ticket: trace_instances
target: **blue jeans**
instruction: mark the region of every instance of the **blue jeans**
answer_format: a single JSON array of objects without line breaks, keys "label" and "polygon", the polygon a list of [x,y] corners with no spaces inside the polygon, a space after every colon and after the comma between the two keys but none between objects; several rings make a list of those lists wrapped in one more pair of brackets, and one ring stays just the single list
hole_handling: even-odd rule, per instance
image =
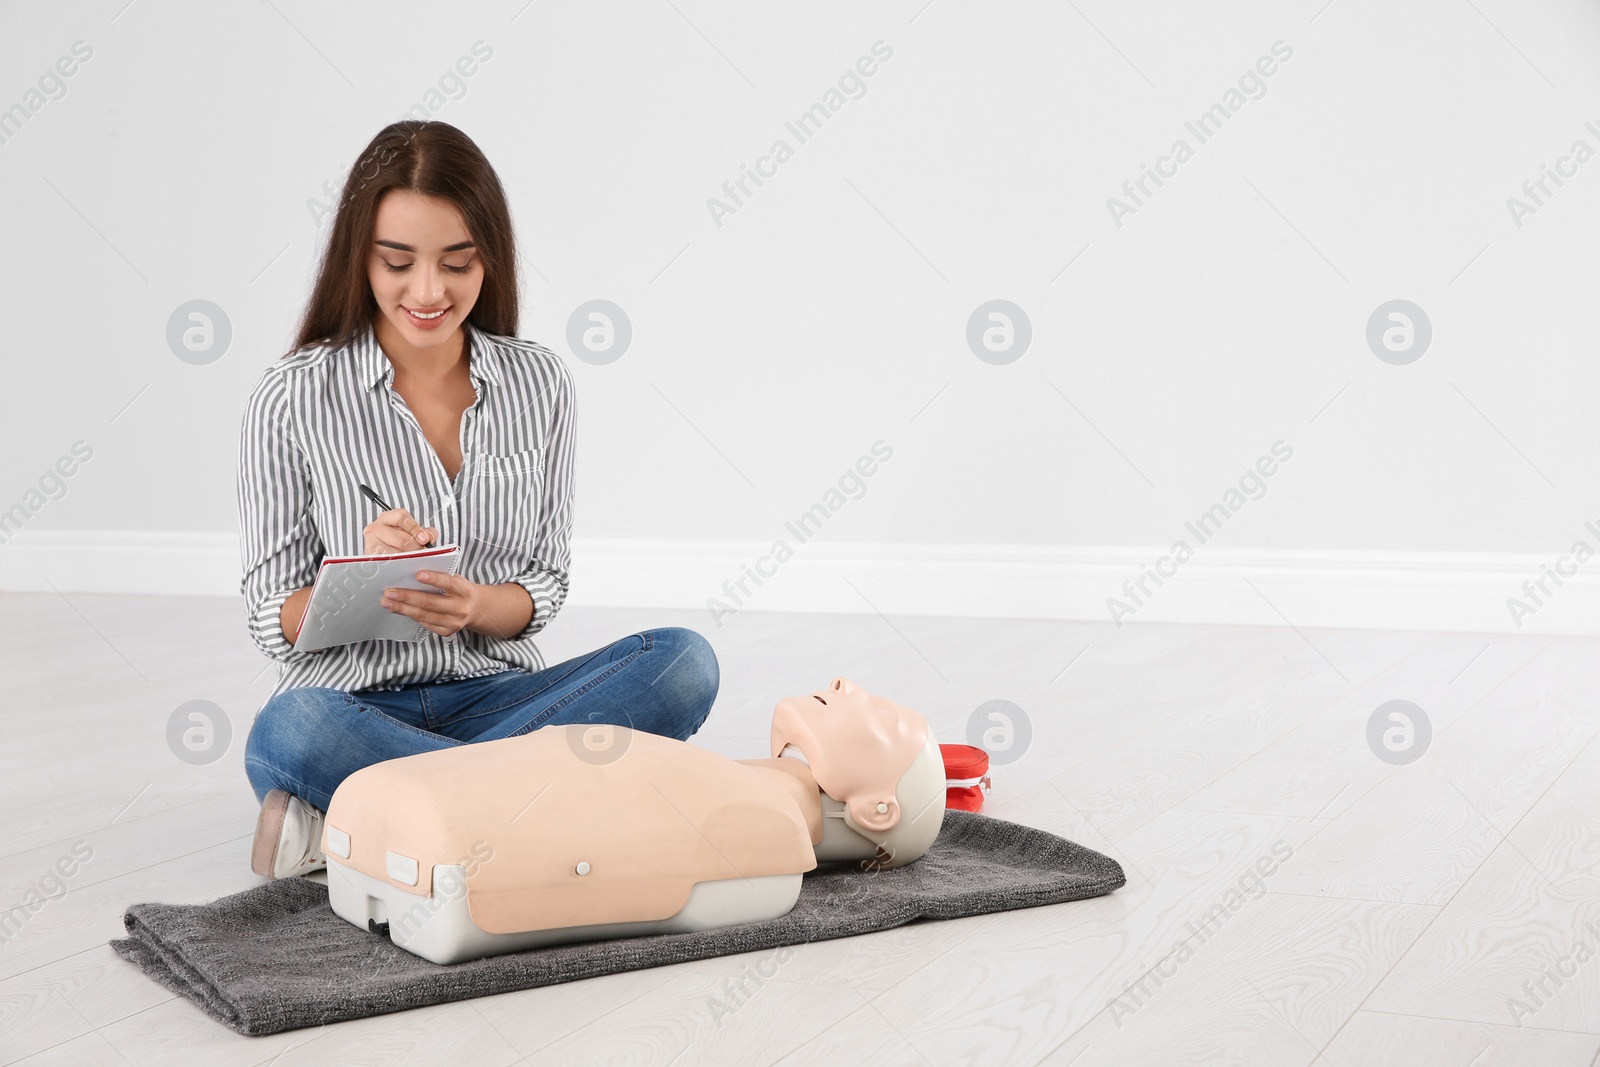
[{"label": "blue jeans", "polygon": [[686,741],[708,717],[720,682],[715,653],[702,635],[682,627],[643,630],[595,651],[533,673],[516,668],[478,678],[411,684],[397,690],[344,691],[325,687],[293,687],[276,695],[257,713],[246,744],[244,769],[259,802],[274,788],[285,790],[324,812],[343,778],[364,766],[391,759],[466,744],[521,735],[545,725],[578,723],[615,724]]}]

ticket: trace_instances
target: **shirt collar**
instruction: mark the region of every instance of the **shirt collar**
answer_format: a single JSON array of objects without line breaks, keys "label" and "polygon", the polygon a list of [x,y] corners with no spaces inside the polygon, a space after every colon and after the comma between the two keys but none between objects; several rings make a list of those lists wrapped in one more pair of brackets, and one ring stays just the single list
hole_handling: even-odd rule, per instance
[{"label": "shirt collar", "polygon": [[[354,348],[361,382],[369,389],[377,387],[379,383],[392,380],[394,368],[378,343],[373,325],[369,322],[355,340]],[[502,380],[496,351],[484,333],[475,329],[467,322],[462,327],[466,337],[470,377],[476,382],[487,381],[499,386]]]}]

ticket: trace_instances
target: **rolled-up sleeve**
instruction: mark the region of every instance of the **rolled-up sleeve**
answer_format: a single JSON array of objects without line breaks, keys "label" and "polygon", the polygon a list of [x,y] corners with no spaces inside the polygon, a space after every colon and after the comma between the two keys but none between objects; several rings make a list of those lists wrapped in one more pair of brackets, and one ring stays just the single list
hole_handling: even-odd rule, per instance
[{"label": "rolled-up sleeve", "polygon": [[566,599],[570,584],[570,538],[573,510],[573,474],[575,390],[571,374],[563,362],[555,361],[558,376],[548,433],[544,447],[545,459],[544,476],[529,563],[511,579],[523,586],[531,597],[534,608],[529,625],[511,640],[524,640],[539,632],[556,616]]},{"label": "rolled-up sleeve", "polygon": [[248,631],[258,650],[275,661],[290,662],[318,654],[314,652],[296,652],[281,629],[279,610],[292,592],[312,584],[321,553],[321,541],[312,516],[312,485],[290,427],[287,387],[282,375],[268,370],[249,397],[242,425],[237,486],[242,570],[240,589],[246,601]]}]

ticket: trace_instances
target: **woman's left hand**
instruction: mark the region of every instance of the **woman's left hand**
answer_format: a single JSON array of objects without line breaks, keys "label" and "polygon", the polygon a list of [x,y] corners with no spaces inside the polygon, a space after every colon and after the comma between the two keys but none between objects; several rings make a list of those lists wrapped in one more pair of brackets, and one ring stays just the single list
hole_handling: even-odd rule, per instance
[{"label": "woman's left hand", "polygon": [[382,604],[388,610],[411,617],[432,632],[444,636],[450,636],[469,626],[473,619],[480,585],[455,574],[424,571],[417,574],[419,581],[439,588],[440,593],[400,588],[386,588]]}]

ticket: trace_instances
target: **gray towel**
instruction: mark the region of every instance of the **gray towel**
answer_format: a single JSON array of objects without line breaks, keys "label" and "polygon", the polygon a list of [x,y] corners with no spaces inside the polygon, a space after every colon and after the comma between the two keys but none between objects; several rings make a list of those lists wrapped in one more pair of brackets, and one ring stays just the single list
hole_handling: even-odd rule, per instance
[{"label": "gray towel", "polygon": [[678,933],[551,946],[446,965],[435,964],[395,946],[383,935],[360,929],[332,912],[324,883],[300,877],[283,878],[201,905],[133,904],[123,918],[130,937],[109,942],[116,953],[240,1034],[253,1036],[659,965],[885,930],[921,919],[947,919],[1099,896],[1125,885],[1125,873],[1115,860],[1052,834],[968,811],[949,810],[931,851],[904,868],[864,872],[856,863],[828,862],[805,874],[799,898],[789,913],[772,921],[693,933]]}]

